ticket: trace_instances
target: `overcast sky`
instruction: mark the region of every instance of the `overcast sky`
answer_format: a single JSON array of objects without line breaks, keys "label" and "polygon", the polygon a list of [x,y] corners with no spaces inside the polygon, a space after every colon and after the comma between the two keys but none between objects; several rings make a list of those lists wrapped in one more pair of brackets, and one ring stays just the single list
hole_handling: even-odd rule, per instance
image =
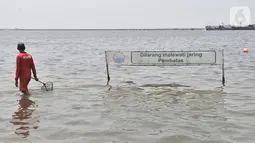
[{"label": "overcast sky", "polygon": [[255,0],[0,0],[0,28],[27,28],[31,29],[36,28],[48,29],[55,28],[53,29],[72,28],[92,29],[125,28],[186,28],[195,27],[202,28],[208,24],[221,24],[219,23],[229,24],[229,12],[231,7],[236,6],[249,6],[251,13],[251,22],[255,22]]}]

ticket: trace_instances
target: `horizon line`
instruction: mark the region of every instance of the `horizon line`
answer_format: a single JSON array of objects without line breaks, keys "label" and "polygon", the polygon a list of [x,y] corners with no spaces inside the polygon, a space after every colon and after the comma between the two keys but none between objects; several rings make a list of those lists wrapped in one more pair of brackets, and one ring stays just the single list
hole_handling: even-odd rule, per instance
[{"label": "horizon line", "polygon": [[15,31],[30,30],[47,31],[45,30],[58,31],[74,31],[72,30],[77,31],[102,31],[119,30],[202,30],[206,28],[120,28],[104,29],[106,28],[98,29],[100,28],[96,29],[87,29],[83,28],[79,29],[72,29],[74,28],[66,29],[68,28],[60,29],[50,28],[45,29],[41,28],[30,28],[32,29],[28,28],[0,28],[0,30],[11,30]]}]

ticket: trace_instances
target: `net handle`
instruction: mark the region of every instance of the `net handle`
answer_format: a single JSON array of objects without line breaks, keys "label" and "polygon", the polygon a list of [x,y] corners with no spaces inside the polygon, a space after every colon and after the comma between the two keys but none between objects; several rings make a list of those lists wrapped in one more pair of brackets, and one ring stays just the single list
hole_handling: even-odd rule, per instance
[{"label": "net handle", "polygon": [[[41,81],[39,79],[38,82],[42,83],[46,90],[46,91],[50,91],[49,90],[46,85],[47,84]],[[32,77],[30,77],[33,79],[36,79]]]},{"label": "net handle", "polygon": [[[41,84],[46,85],[45,83],[40,81],[39,79],[38,82],[43,83]],[[32,77],[30,77],[33,79],[36,79]]]}]

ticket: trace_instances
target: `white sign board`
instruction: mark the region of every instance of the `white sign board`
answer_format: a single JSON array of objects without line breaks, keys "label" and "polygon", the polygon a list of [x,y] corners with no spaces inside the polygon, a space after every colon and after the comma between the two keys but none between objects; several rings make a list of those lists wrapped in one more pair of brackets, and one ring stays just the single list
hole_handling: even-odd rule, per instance
[{"label": "white sign board", "polygon": [[114,64],[132,66],[179,66],[200,65],[221,65],[223,56],[222,50],[199,50],[197,51],[106,51],[107,60],[108,64]]},{"label": "white sign board", "polygon": [[109,70],[108,65],[111,64],[127,66],[189,66],[210,65],[222,65],[222,84],[225,85],[224,63],[224,54],[223,50],[197,50],[195,51],[105,51],[106,60],[107,80],[107,84],[109,83],[110,79]]}]

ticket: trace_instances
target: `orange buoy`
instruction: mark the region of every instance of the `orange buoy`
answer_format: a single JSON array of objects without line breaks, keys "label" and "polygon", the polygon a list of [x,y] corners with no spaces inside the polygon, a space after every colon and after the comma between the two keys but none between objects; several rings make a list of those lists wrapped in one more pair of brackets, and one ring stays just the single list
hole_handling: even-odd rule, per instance
[{"label": "orange buoy", "polygon": [[248,48],[245,48],[244,47],[243,52],[248,53]]}]

